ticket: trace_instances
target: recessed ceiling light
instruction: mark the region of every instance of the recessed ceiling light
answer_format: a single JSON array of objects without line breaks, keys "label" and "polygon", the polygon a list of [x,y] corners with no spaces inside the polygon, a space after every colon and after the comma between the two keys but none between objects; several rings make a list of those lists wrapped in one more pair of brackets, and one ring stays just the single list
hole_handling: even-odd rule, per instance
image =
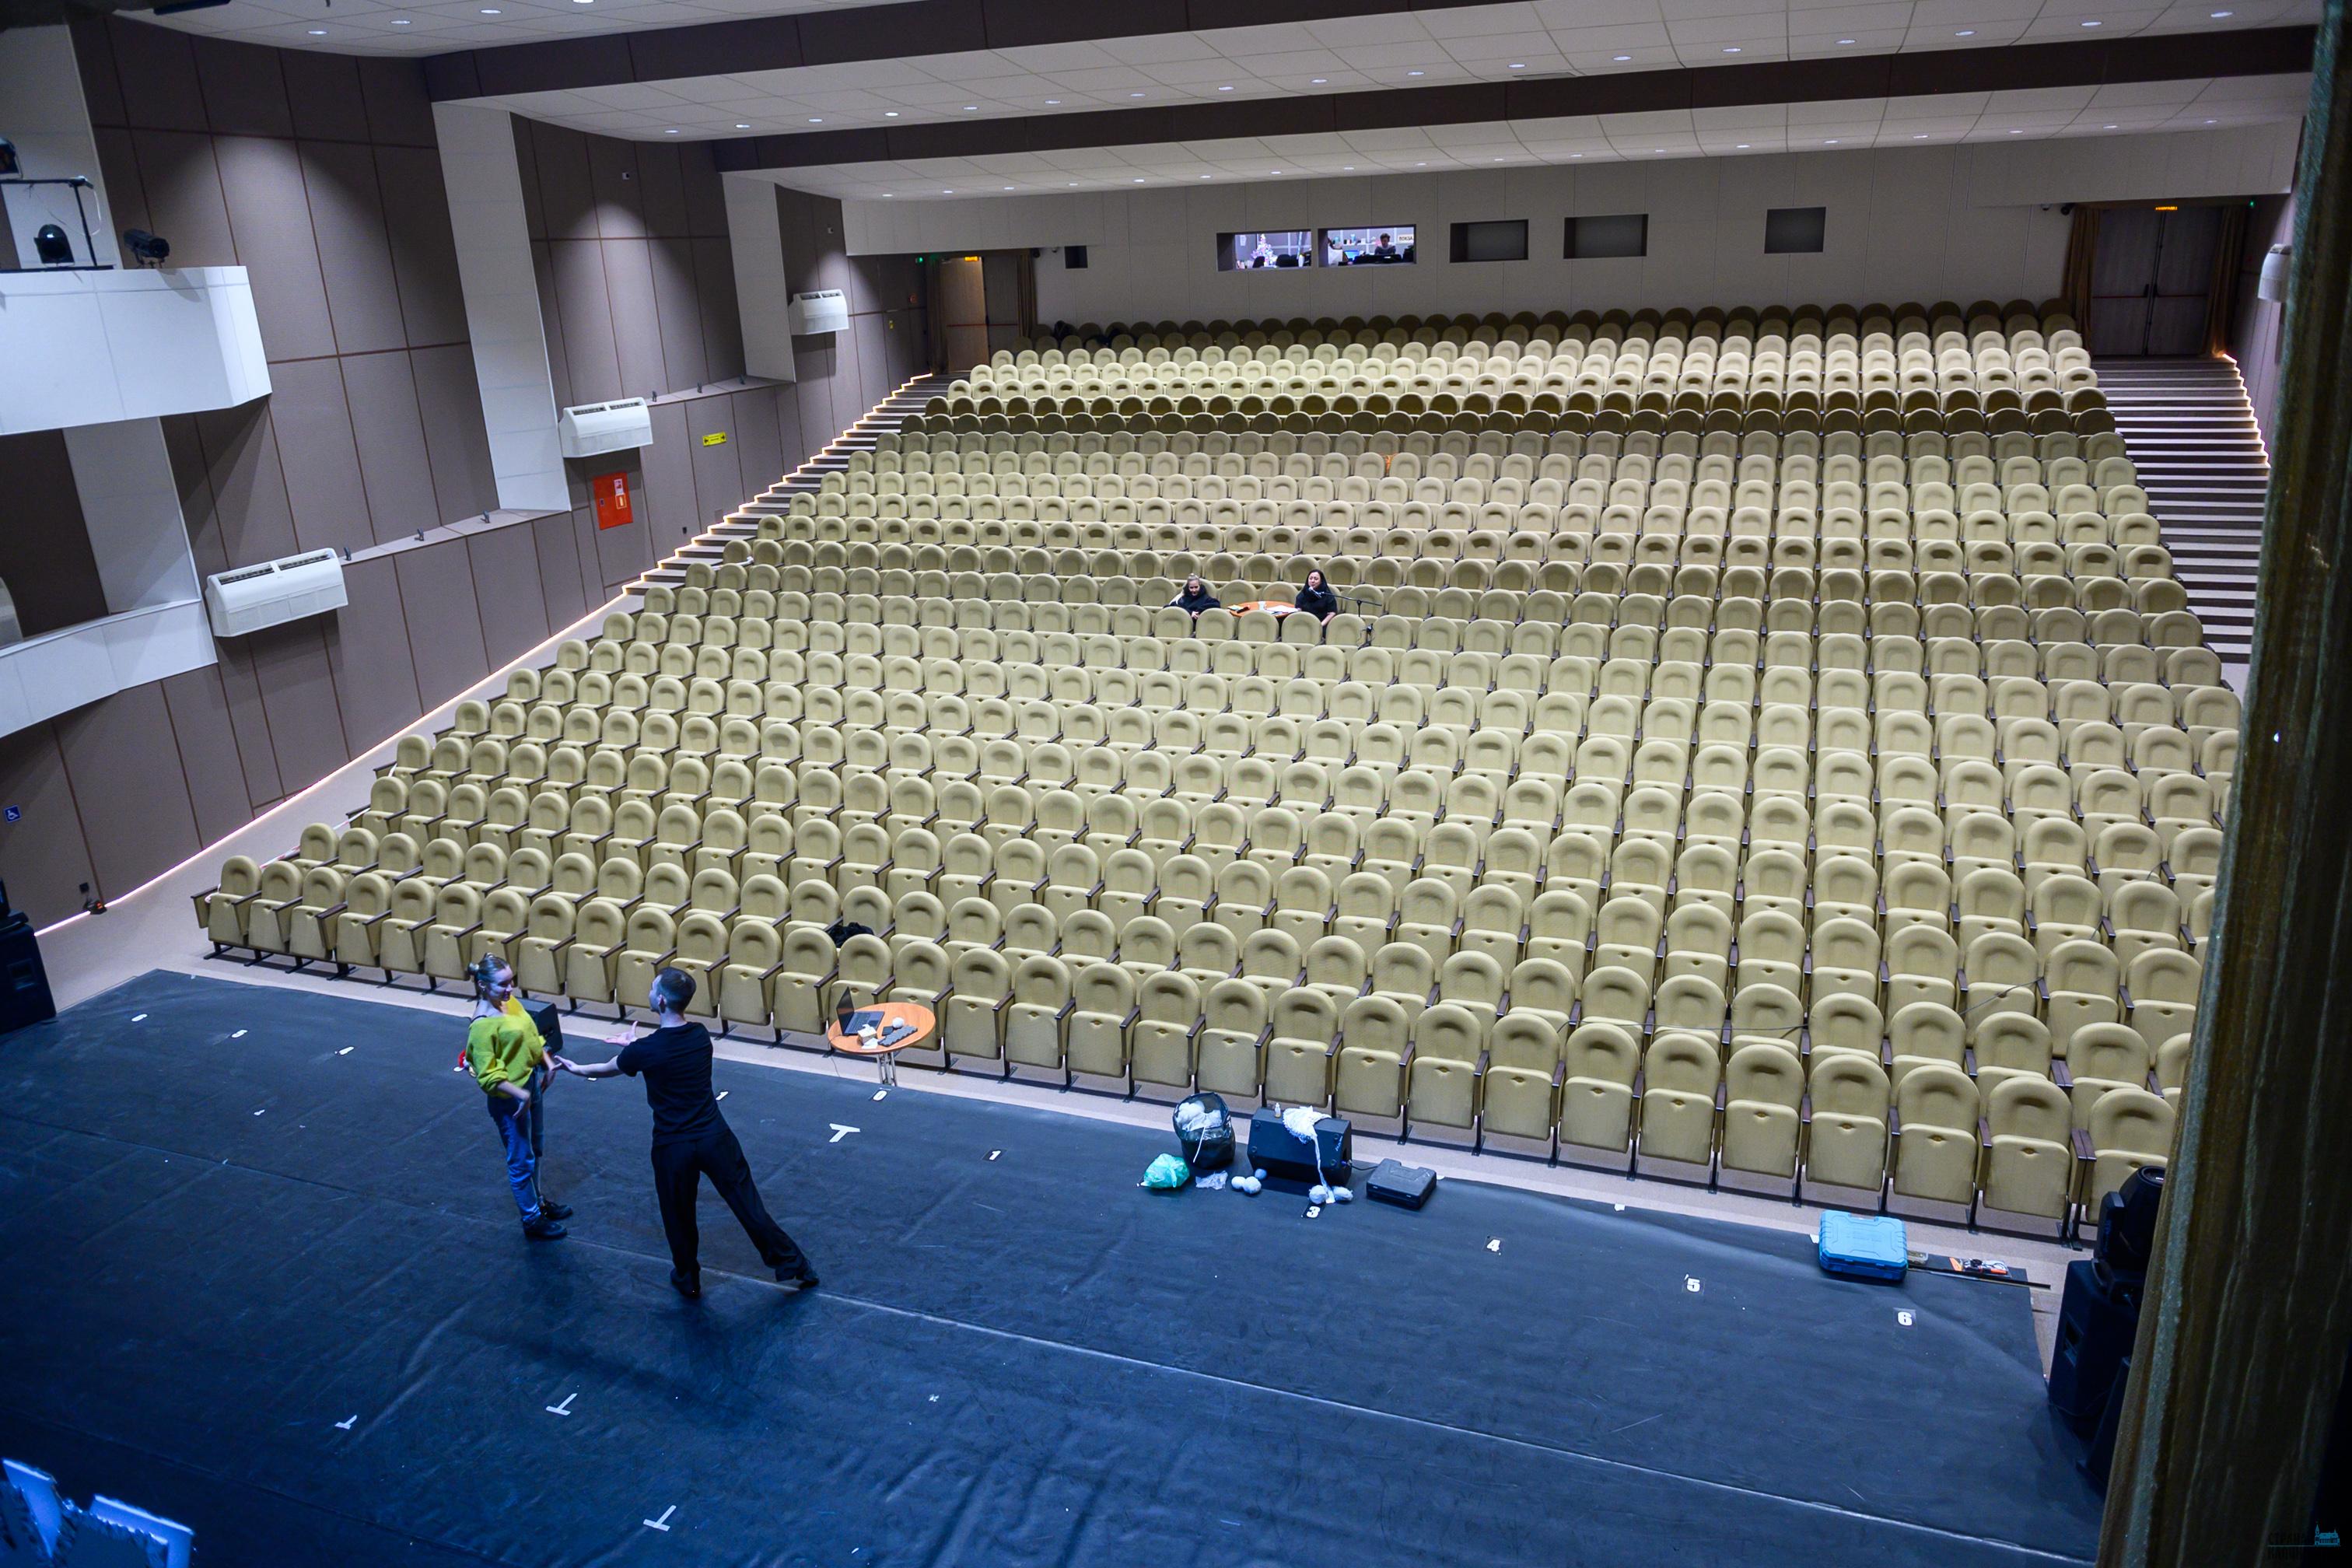
[{"label": "recessed ceiling light", "polygon": [[1427,165],[1425,162],[1420,162],[1415,164],[1416,167],[1426,167]]},{"label": "recessed ceiling light", "polygon": [[1518,62],[1509,63],[1508,68],[1515,70],[1524,69],[1527,68],[1524,63]]},{"label": "recessed ceiling light", "polygon": [[1269,171],[1270,175],[1279,176],[1282,172],[1277,169]]},{"label": "recessed ceiling light", "polygon": [[2103,129],[2110,131],[2118,129],[2118,125],[2110,123],[2103,126]]},{"label": "recessed ceiling light", "polygon": [[884,199],[894,199],[894,193],[883,193]]},{"label": "recessed ceiling light", "polygon": [[1062,100],[1044,100],[1047,106],[1059,106]]},{"label": "recessed ceiling light", "polygon": [[1411,78],[1416,78],[1423,76],[1425,72],[1419,70],[1412,70],[1405,73]]},{"label": "recessed ceiling light", "polygon": [[1837,44],[1842,47],[1850,47],[1855,44],[1856,40],[1853,38],[1842,38],[1837,40]]},{"label": "recessed ceiling light", "polygon": [[1912,140],[1925,140],[1928,138],[1926,133],[1915,133]]},{"label": "recessed ceiling light", "polygon": [[1013,191],[1015,187],[1008,185],[1001,188],[1004,191],[1009,192]]},{"label": "recessed ceiling light", "polygon": [[391,26],[412,26],[411,20],[406,18],[395,18],[391,21]]},{"label": "recessed ceiling light", "polygon": [[2086,28],[2095,28],[2103,25],[2100,20],[2087,19],[2080,23],[2081,26]]},{"label": "recessed ceiling light", "polygon": [[1629,55],[1621,54],[1612,58],[1618,63],[1629,62],[1633,58]]},{"label": "recessed ceiling light", "polygon": [[1975,36],[1975,29],[1963,29],[1956,31],[1955,36],[1960,37],[1968,37]]},{"label": "recessed ceiling light", "polygon": [[1580,159],[1584,155],[1580,153],[1570,154],[1571,159]]},{"label": "recessed ceiling light", "polygon": [[748,130],[751,128],[749,122],[737,122],[735,128],[739,130]]},{"label": "recessed ceiling light", "polygon": [[2209,14],[2212,19],[2225,19],[2234,16],[2233,11],[2225,9],[2214,11]]},{"label": "recessed ceiling light", "polygon": [[942,192],[943,195],[952,195],[956,193],[951,189],[947,189]]},{"label": "recessed ceiling light", "polygon": [[2011,129],[2008,133],[2013,135],[2020,135],[2023,133],[2021,129]]},{"label": "recessed ceiling light", "polygon": [[1349,166],[1343,166],[1343,172],[1354,172],[1354,166],[1350,165]]},{"label": "recessed ceiling light", "polygon": [[1318,79],[1311,79],[1311,85],[1323,85],[1327,83],[1328,79],[1317,78]]},{"label": "recessed ceiling light", "polygon": [[1723,47],[1722,52],[1727,55],[1738,54],[1742,52],[1741,47],[1731,46]]},{"label": "recessed ceiling light", "polygon": [[823,120],[819,117],[810,117],[809,122],[813,124],[819,124],[823,123]]},{"label": "recessed ceiling light", "polygon": [[1748,150],[1751,144],[1742,143],[1740,144],[1736,144],[1736,150]]},{"label": "recessed ceiling light", "polygon": [[1218,90],[1221,92],[1230,92],[1235,89],[1229,84],[1219,87]]},{"label": "recessed ceiling light", "polygon": [[1213,174],[1203,174],[1199,176],[1200,179],[1206,180],[1213,178]]},{"label": "recessed ceiling light", "polygon": [[1146,96],[1142,91],[1131,91],[1129,95],[1131,99],[1140,99]]},{"label": "recessed ceiling light", "polygon": [[893,111],[885,111],[885,118],[895,118],[899,117],[899,111],[891,110]]},{"label": "recessed ceiling light", "polygon": [[967,105],[962,107],[965,112],[976,111],[978,105]]},{"label": "recessed ceiling light", "polygon": [[1498,157],[1492,160],[1497,163],[1502,163],[1507,160],[1504,157]]},{"label": "recessed ceiling light", "polygon": [[674,135],[679,134],[678,128],[667,128],[665,132],[666,134]]},{"label": "recessed ceiling light", "polygon": [[1132,183],[1139,184],[1146,183],[1144,178],[1139,177],[1133,180]]},{"label": "recessed ceiling light", "polygon": [[1662,148],[1654,148],[1654,153],[1663,153],[1665,150]]},{"label": "recessed ceiling light", "polygon": [[2216,119],[2207,119],[2202,122],[2207,125],[2212,125],[2218,122]]},{"label": "recessed ceiling light", "polygon": [[314,37],[321,37],[326,36],[326,28],[311,28],[307,30],[309,35]]},{"label": "recessed ceiling light", "polygon": [[499,8],[485,7],[480,9],[480,14],[486,16],[498,16],[501,14]]}]

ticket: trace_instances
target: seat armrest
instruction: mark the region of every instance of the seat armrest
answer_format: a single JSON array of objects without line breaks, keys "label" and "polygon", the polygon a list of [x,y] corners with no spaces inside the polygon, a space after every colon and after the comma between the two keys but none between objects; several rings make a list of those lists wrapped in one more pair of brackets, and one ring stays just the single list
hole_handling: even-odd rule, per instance
[{"label": "seat armrest", "polygon": [[2071,1069],[2064,1060],[2053,1058],[2051,1064],[2051,1080],[2059,1089],[2071,1091],[2075,1083]]},{"label": "seat armrest", "polygon": [[1129,1013],[1122,1019],[1120,1026],[1123,1030],[1131,1028],[1139,1019],[1141,1007],[1138,1006],[1130,1009]]}]

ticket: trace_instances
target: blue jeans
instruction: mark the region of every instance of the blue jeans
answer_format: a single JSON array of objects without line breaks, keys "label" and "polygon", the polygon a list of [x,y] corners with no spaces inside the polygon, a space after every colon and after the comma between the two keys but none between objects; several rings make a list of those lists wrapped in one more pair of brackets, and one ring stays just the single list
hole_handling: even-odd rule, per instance
[{"label": "blue jeans", "polygon": [[541,1207],[537,1181],[536,1098],[530,1108],[501,1093],[489,1095],[488,1111],[501,1138],[510,1185],[526,1225],[540,1218]]}]

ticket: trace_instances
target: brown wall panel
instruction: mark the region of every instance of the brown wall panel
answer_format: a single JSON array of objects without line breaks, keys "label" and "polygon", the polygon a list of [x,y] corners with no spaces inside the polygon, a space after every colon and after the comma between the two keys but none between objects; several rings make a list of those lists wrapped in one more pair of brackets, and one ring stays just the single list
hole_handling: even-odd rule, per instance
[{"label": "brown wall panel", "polygon": [[104,18],[76,9],[68,14],[68,22],[88,111],[94,124],[120,126],[127,124],[111,35]]},{"label": "brown wall panel", "polygon": [[200,567],[210,572],[241,566],[294,552],[299,547],[269,399],[261,399],[237,407],[196,415],[195,429],[205,457],[213,502],[209,520],[189,517],[193,544]]},{"label": "brown wall panel", "polygon": [[590,136],[585,138],[592,195],[595,206],[596,236],[605,239],[643,239],[647,232],[639,202],[637,160],[635,143],[612,137]]},{"label": "brown wall panel", "polygon": [[352,753],[342,724],[321,625],[313,618],[259,630],[241,639],[250,658],[286,793],[295,793],[347,761]]},{"label": "brown wall panel", "polygon": [[709,142],[696,142],[680,149],[680,165],[691,233],[697,236],[723,237],[729,235],[722,183]]},{"label": "brown wall panel", "polygon": [[438,526],[446,520],[436,497],[418,394],[407,353],[404,352],[347,356],[340,362],[373,540],[382,543]]},{"label": "brown wall panel", "polygon": [[180,267],[238,265],[238,259],[220,183],[212,138],[205,134],[139,129],[131,133],[152,229],[164,236],[173,246],[172,260]]},{"label": "brown wall panel", "polygon": [[738,462],[742,487],[738,495],[721,503],[721,511],[730,509],[780,479],[784,471],[782,450],[778,434],[775,388],[770,387],[730,395],[732,441],[738,445]]},{"label": "brown wall panel", "polygon": [[601,244],[558,240],[548,247],[554,288],[559,300],[570,386],[567,402],[572,405],[606,400],[623,395],[621,371]]},{"label": "brown wall panel", "polygon": [[592,604],[581,574],[577,537],[572,512],[562,512],[541,517],[530,524],[550,630],[568,625],[584,616]]},{"label": "brown wall panel", "polygon": [[483,638],[490,668],[509,662],[546,637],[550,628],[533,531],[527,527],[509,527],[476,535],[466,542],[476,588]]},{"label": "brown wall panel", "polygon": [[415,350],[409,357],[420,405],[439,519],[446,523],[497,508],[496,484],[470,348],[463,342],[442,347]]},{"label": "brown wall panel", "polygon": [[554,401],[560,408],[586,401],[572,395],[569,356],[565,344],[563,306],[557,286],[551,242],[536,239],[532,244],[534,269]]},{"label": "brown wall panel", "polygon": [[54,430],[0,436],[0,498],[5,498],[5,527],[0,527],[0,581],[10,594],[23,634],[28,637],[107,615],[108,609],[63,432]]},{"label": "brown wall panel", "polygon": [[231,730],[245,773],[248,795],[257,812],[287,793],[286,773],[281,772],[250,649],[250,638],[216,639],[217,666],[231,719]]},{"label": "brown wall panel", "polygon": [[248,269],[266,353],[271,361],[332,355],[337,351],[321,264],[296,143],[255,137],[216,137],[213,142],[227,212],[236,243],[236,262]]},{"label": "brown wall panel", "polygon": [[337,350],[345,355],[401,348],[407,343],[390,242],[373,150],[362,143],[301,143],[301,163]]},{"label": "brown wall panel", "polygon": [[19,821],[0,823],[0,869],[11,903],[28,911],[38,924],[62,918],[81,907],[78,886],[94,879],[73,792],[51,723],[41,723],[0,738],[0,805],[21,807]]},{"label": "brown wall panel", "polygon": [[209,128],[215,132],[287,137],[294,135],[293,117],[276,49],[201,36],[191,41]]},{"label": "brown wall panel", "polygon": [[369,133],[365,105],[361,89],[357,63],[353,58],[305,50],[281,51],[283,68],[295,119],[295,134],[305,138],[352,142],[365,141]]},{"label": "brown wall panel", "polygon": [[423,704],[432,706],[446,701],[481,678],[489,668],[467,546],[461,539],[394,556],[417,683]]},{"label": "brown wall panel", "polygon": [[656,405],[651,412],[654,440],[637,454],[642,462],[647,508],[641,520],[650,524],[653,537],[666,552],[694,531],[691,525],[699,510],[695,483],[694,463],[688,451],[689,441],[687,403],[672,403]]},{"label": "brown wall panel", "polygon": [[207,129],[205,108],[194,61],[192,36],[185,33],[147,25],[113,26],[110,30],[121,90],[121,105],[130,124],[142,128],[200,132]]},{"label": "brown wall panel", "polygon": [[745,374],[741,331],[731,255],[727,238],[700,237],[694,240],[695,273],[701,303],[701,320],[707,378],[715,382]]},{"label": "brown wall panel", "polygon": [[304,550],[329,546],[360,550],[375,542],[339,361],[323,358],[273,365],[272,416],[299,546]]},{"label": "brown wall panel", "polygon": [[782,471],[789,472],[805,460],[809,452],[801,425],[799,389],[796,384],[786,384],[777,387],[776,412]]},{"label": "brown wall panel", "polygon": [[124,690],[57,718],[53,722],[68,777],[75,782],[75,796],[98,889],[110,895],[130,889],[197,851],[201,841],[162,682]]},{"label": "brown wall panel", "polygon": [[683,237],[692,234],[685,179],[679,155],[681,149],[674,143],[633,142],[637,166],[637,195],[646,233],[651,236]]},{"label": "brown wall panel", "polygon": [[[740,503],[747,492],[733,426],[733,398],[722,395],[694,399],[685,405],[688,434],[688,451],[692,467],[697,508],[688,531],[698,533]],[[706,437],[717,434],[728,437],[719,445],[706,445]]]},{"label": "brown wall panel", "polygon": [[530,121],[534,161],[538,176],[544,233],[549,239],[583,239],[599,237],[593,209],[594,202],[586,137],[578,132]]},{"label": "brown wall panel", "polygon": [[648,249],[666,374],[664,387],[679,390],[709,381],[700,303],[695,279],[693,240],[679,234],[653,239]]},{"label": "brown wall panel", "polygon": [[512,116],[510,122],[516,144],[519,174],[522,190],[527,234],[534,242],[548,239],[537,162],[537,123],[520,116]]},{"label": "brown wall panel", "polygon": [[254,815],[222,679],[216,668],[206,668],[186,672],[160,682],[167,705],[200,840],[210,843],[245,825]]},{"label": "brown wall panel", "polygon": [[669,391],[647,240],[638,238],[609,240],[603,243],[604,272],[619,370],[619,386],[624,395]]},{"label": "brown wall panel", "polygon": [[466,342],[467,335],[461,286],[438,153],[432,148],[377,146],[374,154],[406,342],[412,348]]},{"label": "brown wall panel", "polygon": [[380,146],[436,147],[437,143],[430,100],[425,93],[422,68],[413,59],[363,58],[357,62],[362,98],[365,106],[369,137]]},{"label": "brown wall panel", "polygon": [[349,603],[328,618],[326,637],[331,669],[348,739],[354,747],[372,746],[415,720],[425,708],[418,688],[394,557],[380,557],[353,563],[344,573]]}]

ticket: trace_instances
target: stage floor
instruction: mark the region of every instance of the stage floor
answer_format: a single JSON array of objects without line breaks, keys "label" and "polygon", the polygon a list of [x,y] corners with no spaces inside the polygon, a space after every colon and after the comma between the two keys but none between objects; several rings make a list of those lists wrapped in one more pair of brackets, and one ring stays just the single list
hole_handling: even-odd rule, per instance
[{"label": "stage floor", "polygon": [[[579,1209],[565,1242],[523,1240],[478,1089],[453,1072],[463,1021],[362,1000],[156,973],[0,1045],[0,1453],[194,1525],[199,1563],[1249,1564],[1991,1563],[2088,1561],[2101,1509],[2045,1406],[2023,1289],[1916,1273],[1899,1288],[1828,1279],[1801,1237],[1454,1180],[1418,1215],[1359,1202],[1308,1219],[1296,1195],[1143,1192],[1134,1184],[1165,1134],[1047,1111],[720,1061],[717,1080],[769,1204],[825,1277],[814,1296],[776,1291],[723,1206],[705,1196],[703,1300],[675,1297],[649,1184],[643,1093],[633,1081],[562,1083],[549,1104],[549,1188]],[[605,1026],[588,1025],[572,1048],[601,1060]]]}]

